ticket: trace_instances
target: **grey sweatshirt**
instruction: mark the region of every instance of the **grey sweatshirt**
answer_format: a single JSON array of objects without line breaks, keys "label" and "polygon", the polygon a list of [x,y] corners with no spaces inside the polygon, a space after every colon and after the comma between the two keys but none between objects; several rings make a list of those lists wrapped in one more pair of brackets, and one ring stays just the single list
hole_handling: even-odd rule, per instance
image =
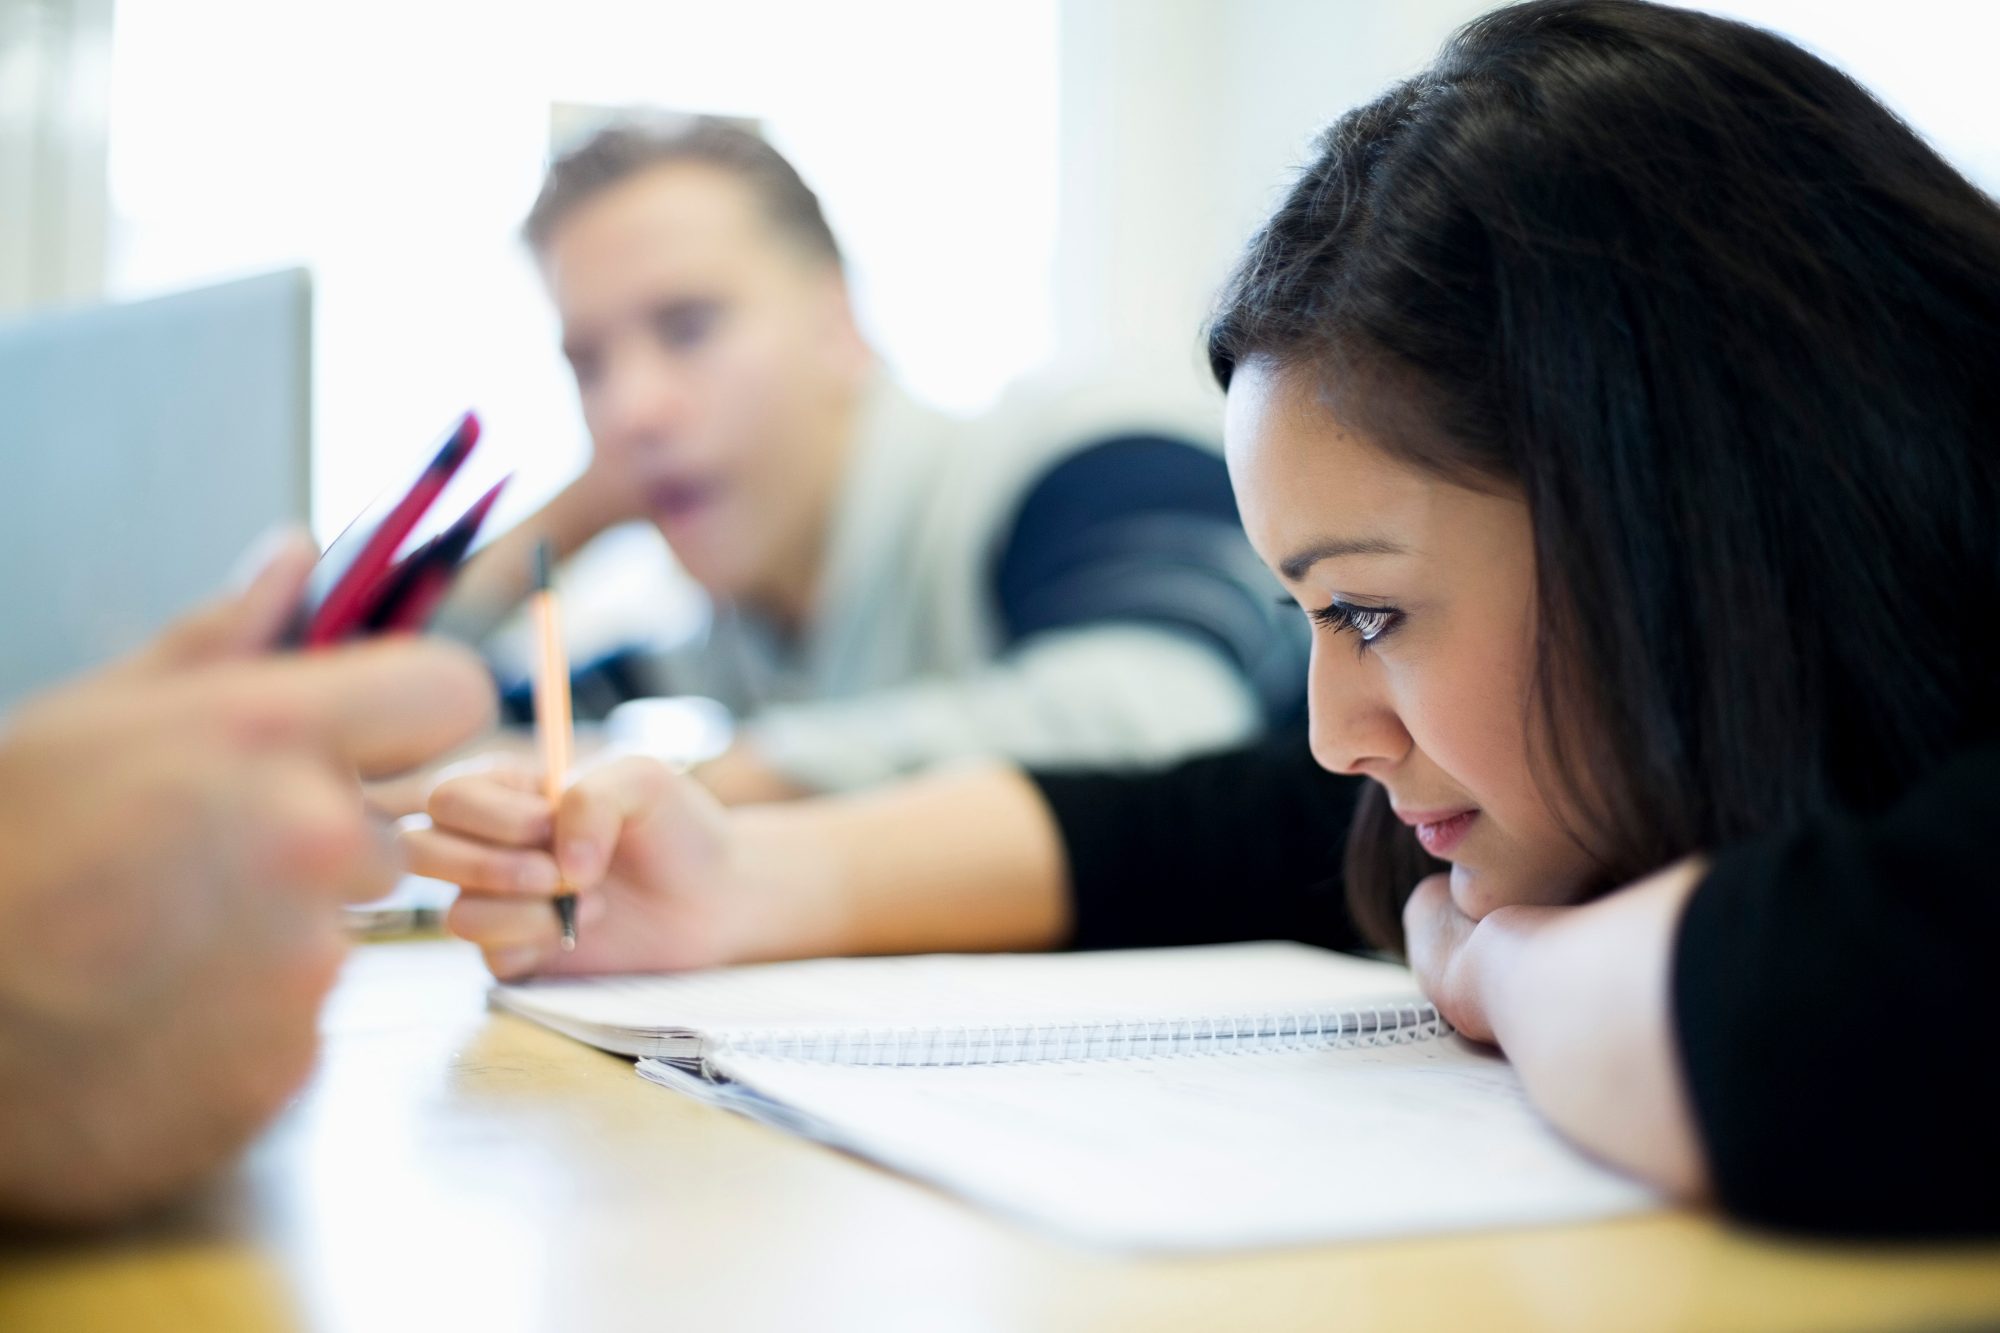
[{"label": "grey sweatshirt", "polygon": [[[1042,767],[1152,764],[1240,740],[1258,731],[1264,718],[1258,692],[1226,647],[1181,625],[1133,613],[1010,639],[993,587],[993,565],[1025,495],[1062,460],[1109,434],[1147,431],[1212,442],[1215,422],[1134,406],[1137,396],[1117,387],[1022,395],[977,422],[962,422],[922,408],[885,381],[873,389],[832,528],[820,604],[801,633],[788,637],[740,607],[715,606],[705,633],[650,662],[650,682],[659,693],[706,694],[731,708],[761,757],[790,780],[815,790],[852,789],[945,760],[984,754]],[[1239,533],[1217,555],[1233,585],[1262,580]]]}]

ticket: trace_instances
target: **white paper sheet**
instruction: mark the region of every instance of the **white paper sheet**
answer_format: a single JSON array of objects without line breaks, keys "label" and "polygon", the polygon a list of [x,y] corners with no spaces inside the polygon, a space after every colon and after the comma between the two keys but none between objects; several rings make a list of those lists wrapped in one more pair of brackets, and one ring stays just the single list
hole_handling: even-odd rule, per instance
[{"label": "white paper sheet", "polygon": [[[1553,1132],[1527,1102],[1510,1066],[1460,1038],[1373,1048],[1136,1060],[918,1069],[846,1067],[731,1055],[720,1065],[738,1084],[710,1090],[709,1099],[845,1148],[1027,1221],[1093,1245],[1141,1251],[1222,1250],[1601,1218],[1657,1206],[1651,1191],[1583,1157]],[[689,1076],[646,1061],[643,1074],[682,1087]]]}]

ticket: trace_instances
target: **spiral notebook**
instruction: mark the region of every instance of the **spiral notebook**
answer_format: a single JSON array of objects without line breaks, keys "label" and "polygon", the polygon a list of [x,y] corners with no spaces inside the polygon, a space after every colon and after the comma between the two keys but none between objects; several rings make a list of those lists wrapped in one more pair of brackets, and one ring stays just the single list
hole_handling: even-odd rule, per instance
[{"label": "spiral notebook", "polygon": [[494,1003],[590,1044],[640,1058],[639,1073],[658,1084],[863,1156],[1045,1229],[1095,1245],[1130,1250],[1214,1250],[1602,1217],[1652,1206],[1649,1192],[1579,1155],[1539,1120],[1506,1062],[1453,1034],[1402,968],[1293,944],[1269,943],[1103,953],[810,960],[662,976],[547,981],[495,988]]}]

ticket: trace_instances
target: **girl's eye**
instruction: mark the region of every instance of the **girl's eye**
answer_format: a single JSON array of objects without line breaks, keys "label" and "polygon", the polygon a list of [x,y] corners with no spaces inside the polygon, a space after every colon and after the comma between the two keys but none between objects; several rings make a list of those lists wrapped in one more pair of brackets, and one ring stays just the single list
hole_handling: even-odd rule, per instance
[{"label": "girl's eye", "polygon": [[1363,607],[1334,602],[1309,614],[1315,623],[1337,632],[1352,632],[1364,649],[1394,631],[1403,620],[1403,613],[1392,607]]}]

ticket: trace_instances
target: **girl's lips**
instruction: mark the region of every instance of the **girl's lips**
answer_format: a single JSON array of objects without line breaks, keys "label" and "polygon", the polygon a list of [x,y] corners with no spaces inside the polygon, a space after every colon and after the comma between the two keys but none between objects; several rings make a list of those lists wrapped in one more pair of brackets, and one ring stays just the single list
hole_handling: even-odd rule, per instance
[{"label": "girl's lips", "polygon": [[1475,808],[1440,818],[1412,821],[1418,840],[1430,855],[1440,860],[1449,860],[1451,854],[1462,841],[1480,813]]}]

